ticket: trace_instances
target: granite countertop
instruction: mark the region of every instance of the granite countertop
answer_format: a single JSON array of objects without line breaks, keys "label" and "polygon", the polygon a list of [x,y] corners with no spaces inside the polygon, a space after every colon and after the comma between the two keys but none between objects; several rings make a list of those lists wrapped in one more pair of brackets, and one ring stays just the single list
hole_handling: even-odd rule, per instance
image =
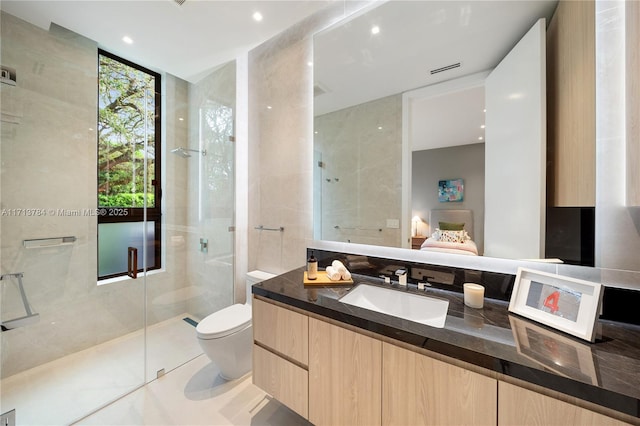
[{"label": "granite countertop", "polygon": [[640,326],[599,320],[598,325],[602,335],[592,344],[549,328],[527,319],[508,313],[508,302],[485,298],[484,309],[475,309],[464,306],[462,293],[435,289],[419,290],[414,286],[404,287],[392,286],[401,291],[407,291],[449,299],[449,308],[444,328],[436,328],[342,303],[338,299],[356,285],[364,282],[389,288],[382,279],[353,274],[354,286],[303,286],[304,268],[299,268],[253,286],[253,294],[285,304],[410,344],[579,398],[640,418]]}]

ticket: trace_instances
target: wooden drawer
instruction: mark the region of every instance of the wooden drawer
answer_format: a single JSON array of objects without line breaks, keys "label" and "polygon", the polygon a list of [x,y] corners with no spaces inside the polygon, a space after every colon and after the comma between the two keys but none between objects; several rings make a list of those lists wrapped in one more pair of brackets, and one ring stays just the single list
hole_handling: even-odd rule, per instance
[{"label": "wooden drawer", "polygon": [[498,396],[498,425],[505,426],[515,425],[522,426],[542,426],[558,424],[569,426],[620,426],[629,424],[575,405],[514,385],[499,380]]},{"label": "wooden drawer", "polygon": [[427,237],[412,237],[411,240],[412,249],[416,250],[420,250],[422,244],[423,244]]},{"label": "wooden drawer", "polygon": [[382,401],[381,390],[382,344],[380,340],[322,321],[311,318],[309,322],[309,329],[311,352],[309,371],[309,421],[318,426],[373,426],[381,424],[381,405]]},{"label": "wooden drawer", "polygon": [[255,341],[279,354],[289,358],[305,366],[308,366],[308,317],[306,316],[258,299],[254,298],[252,306],[253,312],[253,335]]},{"label": "wooden drawer", "polygon": [[382,394],[382,425],[437,425],[441,426],[452,425],[497,425],[497,380],[479,374],[388,343],[383,343]]},{"label": "wooden drawer", "polygon": [[253,383],[260,388],[288,407],[302,416],[306,419],[308,418],[308,371],[282,358],[255,344],[253,346]]}]

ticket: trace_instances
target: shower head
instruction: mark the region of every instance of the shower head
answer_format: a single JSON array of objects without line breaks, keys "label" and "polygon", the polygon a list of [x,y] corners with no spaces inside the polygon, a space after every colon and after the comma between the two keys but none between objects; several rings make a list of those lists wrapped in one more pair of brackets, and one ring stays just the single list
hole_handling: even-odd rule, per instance
[{"label": "shower head", "polygon": [[171,153],[175,154],[183,158],[188,158],[192,156],[189,152],[195,152],[200,153],[204,156],[206,156],[206,150],[201,151],[197,150],[180,147],[171,150]]},{"label": "shower head", "polygon": [[171,153],[175,154],[183,158],[186,158],[191,157],[191,154],[181,147],[179,147],[172,150],[171,149]]}]

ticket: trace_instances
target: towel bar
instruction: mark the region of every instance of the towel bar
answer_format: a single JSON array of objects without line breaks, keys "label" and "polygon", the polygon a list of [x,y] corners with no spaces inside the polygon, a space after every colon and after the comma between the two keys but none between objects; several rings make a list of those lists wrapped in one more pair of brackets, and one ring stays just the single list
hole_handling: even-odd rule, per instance
[{"label": "towel bar", "polygon": [[267,228],[262,225],[260,225],[254,228],[254,229],[262,231],[271,231],[282,232],[284,231],[284,227],[274,228]]},{"label": "towel bar", "polygon": [[66,237],[57,237],[51,238],[35,239],[23,240],[23,246],[26,248],[35,248],[55,246],[66,245],[72,244],[78,239],[74,236],[68,236]]},{"label": "towel bar", "polygon": [[357,230],[361,230],[368,231],[366,230],[373,231],[381,232],[384,230],[381,228],[373,228],[353,227],[342,227],[338,225],[336,225],[335,224],[334,229],[340,229]]}]

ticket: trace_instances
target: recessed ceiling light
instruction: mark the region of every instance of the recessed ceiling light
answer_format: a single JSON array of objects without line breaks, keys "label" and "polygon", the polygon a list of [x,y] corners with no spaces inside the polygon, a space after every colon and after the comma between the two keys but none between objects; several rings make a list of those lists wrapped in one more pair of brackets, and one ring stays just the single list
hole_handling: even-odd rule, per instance
[{"label": "recessed ceiling light", "polygon": [[486,113],[486,109],[485,109],[482,111]]},{"label": "recessed ceiling light", "polygon": [[481,135],[478,139],[479,140],[483,140],[484,139]]},{"label": "recessed ceiling light", "polygon": [[307,62],[307,65],[310,67],[314,66],[313,65],[313,63],[314,62],[311,61]]},{"label": "recessed ceiling light", "polygon": [[255,21],[259,22],[263,20],[263,15],[259,12],[256,11],[252,16]]},{"label": "recessed ceiling light", "polygon": [[376,25],[371,28],[371,33],[374,34],[378,34],[380,31],[380,27]]},{"label": "recessed ceiling light", "polygon": [[269,109],[272,109],[272,106],[269,105],[268,104],[267,109],[271,110]]},{"label": "recessed ceiling light", "polygon": [[123,41],[128,44],[132,44],[133,42],[133,41],[129,36],[125,36],[122,38],[122,42]]},{"label": "recessed ceiling light", "polygon": [[178,121],[184,121],[184,118],[182,117],[177,118],[180,120]]},{"label": "recessed ceiling light", "polygon": [[485,125],[484,124],[480,126],[481,129],[485,129]]},{"label": "recessed ceiling light", "polygon": [[378,126],[378,130],[382,130],[384,128],[382,126]]}]

